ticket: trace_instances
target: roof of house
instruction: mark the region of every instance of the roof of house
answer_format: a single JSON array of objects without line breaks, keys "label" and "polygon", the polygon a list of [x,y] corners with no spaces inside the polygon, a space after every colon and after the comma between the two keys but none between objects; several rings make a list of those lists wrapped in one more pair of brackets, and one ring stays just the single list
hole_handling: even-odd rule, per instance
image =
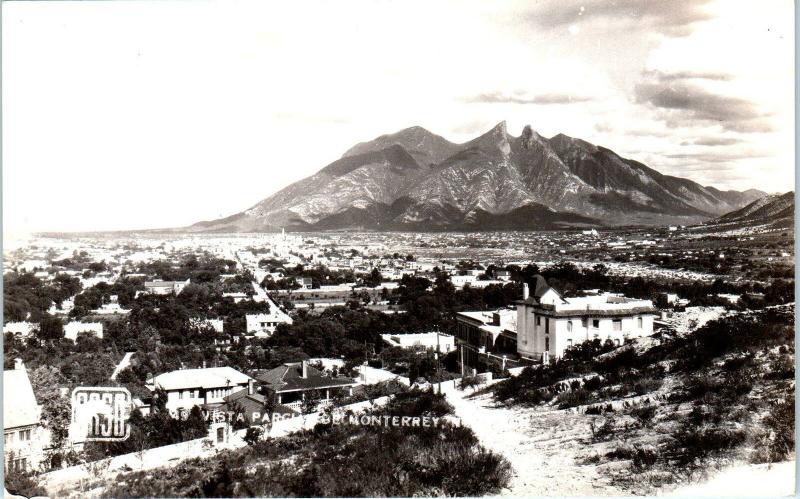
[{"label": "roof of house", "polygon": [[302,377],[302,364],[299,362],[295,363],[287,363],[267,371],[257,374],[255,378],[266,384],[271,389],[276,392],[316,389],[322,388],[355,385],[355,381],[351,379],[342,377],[333,378],[325,375],[318,370],[310,366],[307,366],[307,377]]},{"label": "roof of house", "polygon": [[3,376],[3,421],[5,429],[37,424],[40,422],[40,416],[41,412],[26,370],[22,369],[5,370]]},{"label": "roof of house", "polygon": [[153,385],[153,380],[161,388],[168,391],[173,390],[196,388],[215,388],[238,385],[247,383],[251,378],[245,374],[227,366],[223,367],[188,369],[183,369],[161,374],[148,381],[148,385]]},{"label": "roof of house", "polygon": [[[243,411],[246,419],[250,421],[254,412],[264,413],[264,408],[265,396],[258,393],[248,394],[248,389],[245,388],[225,397],[223,407],[229,410],[236,406]],[[274,413],[281,414],[295,414],[298,412],[284,404],[275,404]]]},{"label": "roof of house", "polygon": [[547,283],[545,278],[538,274],[535,277],[536,282],[534,291],[533,296],[537,298],[541,298],[548,290],[552,289]]}]

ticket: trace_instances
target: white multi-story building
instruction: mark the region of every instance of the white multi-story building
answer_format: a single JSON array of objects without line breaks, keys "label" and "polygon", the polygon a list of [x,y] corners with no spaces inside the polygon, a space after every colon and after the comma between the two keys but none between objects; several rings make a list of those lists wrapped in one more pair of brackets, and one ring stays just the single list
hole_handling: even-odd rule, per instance
[{"label": "white multi-story building", "polygon": [[651,301],[627,298],[619,295],[603,294],[573,298],[564,298],[554,289],[548,286],[543,277],[538,276],[533,296],[528,296],[528,287],[524,285],[523,300],[517,302],[517,350],[521,356],[545,362],[562,357],[567,348],[594,339],[610,340],[620,345],[627,339],[651,335],[656,311]]},{"label": "white multi-story building", "polygon": [[252,378],[230,367],[216,367],[212,368],[184,369],[164,373],[149,379],[146,385],[148,389],[154,392],[159,388],[167,394],[166,408],[175,415],[182,410],[189,411],[195,406],[201,407],[218,405],[225,402],[224,398],[246,387]]},{"label": "white multi-story building", "polygon": [[37,469],[44,458],[45,450],[50,444],[50,432],[42,426],[41,415],[41,408],[37,402],[31,383],[24,365],[20,359],[15,359],[15,365],[13,370],[5,370],[3,376],[3,420],[4,442],[4,460],[6,472],[13,471],[28,471]]}]

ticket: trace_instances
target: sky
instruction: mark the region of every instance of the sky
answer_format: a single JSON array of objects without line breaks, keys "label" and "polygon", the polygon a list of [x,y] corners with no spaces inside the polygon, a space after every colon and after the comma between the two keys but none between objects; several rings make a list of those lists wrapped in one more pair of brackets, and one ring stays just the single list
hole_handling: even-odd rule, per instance
[{"label": "sky", "polygon": [[791,0],[748,1],[678,0],[489,1],[485,0],[214,1],[2,2],[3,235],[42,231],[80,231],[178,227],[237,213],[335,160],[356,143],[418,125],[455,142],[466,142],[505,120],[510,134],[519,135],[526,123],[546,137],[561,133],[601,145],[665,173],[726,189],[786,192],[794,187],[794,7]]}]

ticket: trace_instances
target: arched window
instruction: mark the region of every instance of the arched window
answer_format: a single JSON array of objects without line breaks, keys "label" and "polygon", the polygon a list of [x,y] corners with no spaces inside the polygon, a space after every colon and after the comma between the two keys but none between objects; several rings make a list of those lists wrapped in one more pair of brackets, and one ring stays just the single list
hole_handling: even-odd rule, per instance
[{"label": "arched window", "polygon": [[639,329],[642,329],[643,327],[643,319],[642,317],[638,317],[637,320],[637,325]]},{"label": "arched window", "polygon": [[571,320],[567,322],[567,332],[570,332],[570,334],[573,330],[573,323]]}]

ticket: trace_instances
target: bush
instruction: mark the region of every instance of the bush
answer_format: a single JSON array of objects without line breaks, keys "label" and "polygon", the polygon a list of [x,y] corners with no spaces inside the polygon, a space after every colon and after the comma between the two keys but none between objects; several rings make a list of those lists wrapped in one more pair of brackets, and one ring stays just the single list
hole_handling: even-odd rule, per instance
[{"label": "bush", "polygon": [[587,404],[593,399],[591,393],[584,388],[580,388],[577,390],[572,390],[563,392],[558,395],[556,400],[558,404],[558,409],[564,409]]},{"label": "bush", "polygon": [[760,433],[754,456],[751,460],[757,463],[772,463],[786,460],[795,450],[795,405],[791,402],[784,402],[773,405],[764,420],[764,431]]},{"label": "bush", "polygon": [[258,427],[249,427],[246,431],[245,435],[242,439],[249,445],[253,445],[260,440],[263,433],[263,429]]},{"label": "bush", "polygon": [[33,474],[29,472],[9,471],[5,474],[5,487],[10,494],[15,494],[27,497],[40,496],[47,496],[46,490],[38,484],[38,482],[33,478]]},{"label": "bush", "polygon": [[468,388],[475,388],[481,385],[483,382],[482,378],[475,376],[464,376],[460,381],[459,385],[459,389],[464,390]]},{"label": "bush", "polygon": [[629,411],[629,414],[637,420],[641,425],[645,427],[649,427],[652,423],[656,412],[656,405],[647,404],[643,405],[636,406]]}]

